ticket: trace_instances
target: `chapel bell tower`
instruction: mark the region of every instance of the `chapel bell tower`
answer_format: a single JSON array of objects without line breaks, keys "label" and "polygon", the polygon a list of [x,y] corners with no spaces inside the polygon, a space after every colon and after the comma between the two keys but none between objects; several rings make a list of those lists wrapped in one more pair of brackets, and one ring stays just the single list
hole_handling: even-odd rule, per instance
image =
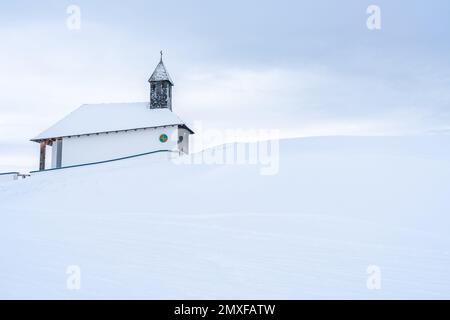
[{"label": "chapel bell tower", "polygon": [[172,110],[172,92],[173,82],[171,78],[164,65],[162,58],[162,50],[160,53],[161,55],[160,62],[159,62],[149,80],[150,86],[150,109],[165,108]]}]

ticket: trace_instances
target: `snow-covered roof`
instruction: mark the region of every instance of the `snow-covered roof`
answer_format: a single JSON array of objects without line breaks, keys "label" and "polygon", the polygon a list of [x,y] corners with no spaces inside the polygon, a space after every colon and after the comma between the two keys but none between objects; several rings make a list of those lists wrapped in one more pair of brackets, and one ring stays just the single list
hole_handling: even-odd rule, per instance
[{"label": "snow-covered roof", "polygon": [[153,73],[148,81],[150,82],[157,81],[169,81],[172,85],[174,84],[167,70],[164,65],[163,61],[161,60],[156,67]]},{"label": "snow-covered roof", "polygon": [[46,139],[82,135],[118,131],[156,127],[175,125],[179,125],[185,127],[192,133],[194,132],[174,113],[169,109],[165,108],[157,109],[150,109],[145,101],[141,103],[120,103],[98,104],[87,104],[83,105],[49,128],[31,140],[37,142]]}]

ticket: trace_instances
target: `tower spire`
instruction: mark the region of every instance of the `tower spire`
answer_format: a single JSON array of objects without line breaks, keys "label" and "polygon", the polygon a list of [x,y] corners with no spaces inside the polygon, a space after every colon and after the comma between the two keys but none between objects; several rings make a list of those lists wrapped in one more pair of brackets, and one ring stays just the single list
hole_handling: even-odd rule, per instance
[{"label": "tower spire", "polygon": [[160,62],[164,61],[163,60],[163,52],[161,49],[160,54]]}]

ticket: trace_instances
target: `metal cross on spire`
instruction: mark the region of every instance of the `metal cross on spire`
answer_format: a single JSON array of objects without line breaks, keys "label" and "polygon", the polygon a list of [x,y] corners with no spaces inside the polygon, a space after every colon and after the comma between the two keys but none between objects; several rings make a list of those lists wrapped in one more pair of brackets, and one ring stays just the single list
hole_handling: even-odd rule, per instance
[{"label": "metal cross on spire", "polygon": [[163,51],[161,49],[160,54],[160,61],[162,62],[163,55]]}]

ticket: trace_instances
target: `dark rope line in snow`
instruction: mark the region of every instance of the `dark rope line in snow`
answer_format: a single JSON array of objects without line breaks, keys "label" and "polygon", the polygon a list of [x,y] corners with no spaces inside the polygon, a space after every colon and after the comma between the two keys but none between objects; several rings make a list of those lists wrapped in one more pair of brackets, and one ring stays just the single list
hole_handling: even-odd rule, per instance
[{"label": "dark rope line in snow", "polygon": [[156,153],[165,152],[175,152],[171,150],[156,150],[158,151],[154,151],[133,155],[124,157],[101,161],[82,164],[67,166],[59,168],[54,168],[42,170],[31,171],[30,173],[37,173],[51,171],[66,169],[71,168],[87,166],[101,164],[106,163],[123,160],[138,157]]},{"label": "dark rope line in snow", "polygon": [[18,172],[6,172],[4,173],[0,173],[0,175],[8,175],[17,174],[21,174]]}]

